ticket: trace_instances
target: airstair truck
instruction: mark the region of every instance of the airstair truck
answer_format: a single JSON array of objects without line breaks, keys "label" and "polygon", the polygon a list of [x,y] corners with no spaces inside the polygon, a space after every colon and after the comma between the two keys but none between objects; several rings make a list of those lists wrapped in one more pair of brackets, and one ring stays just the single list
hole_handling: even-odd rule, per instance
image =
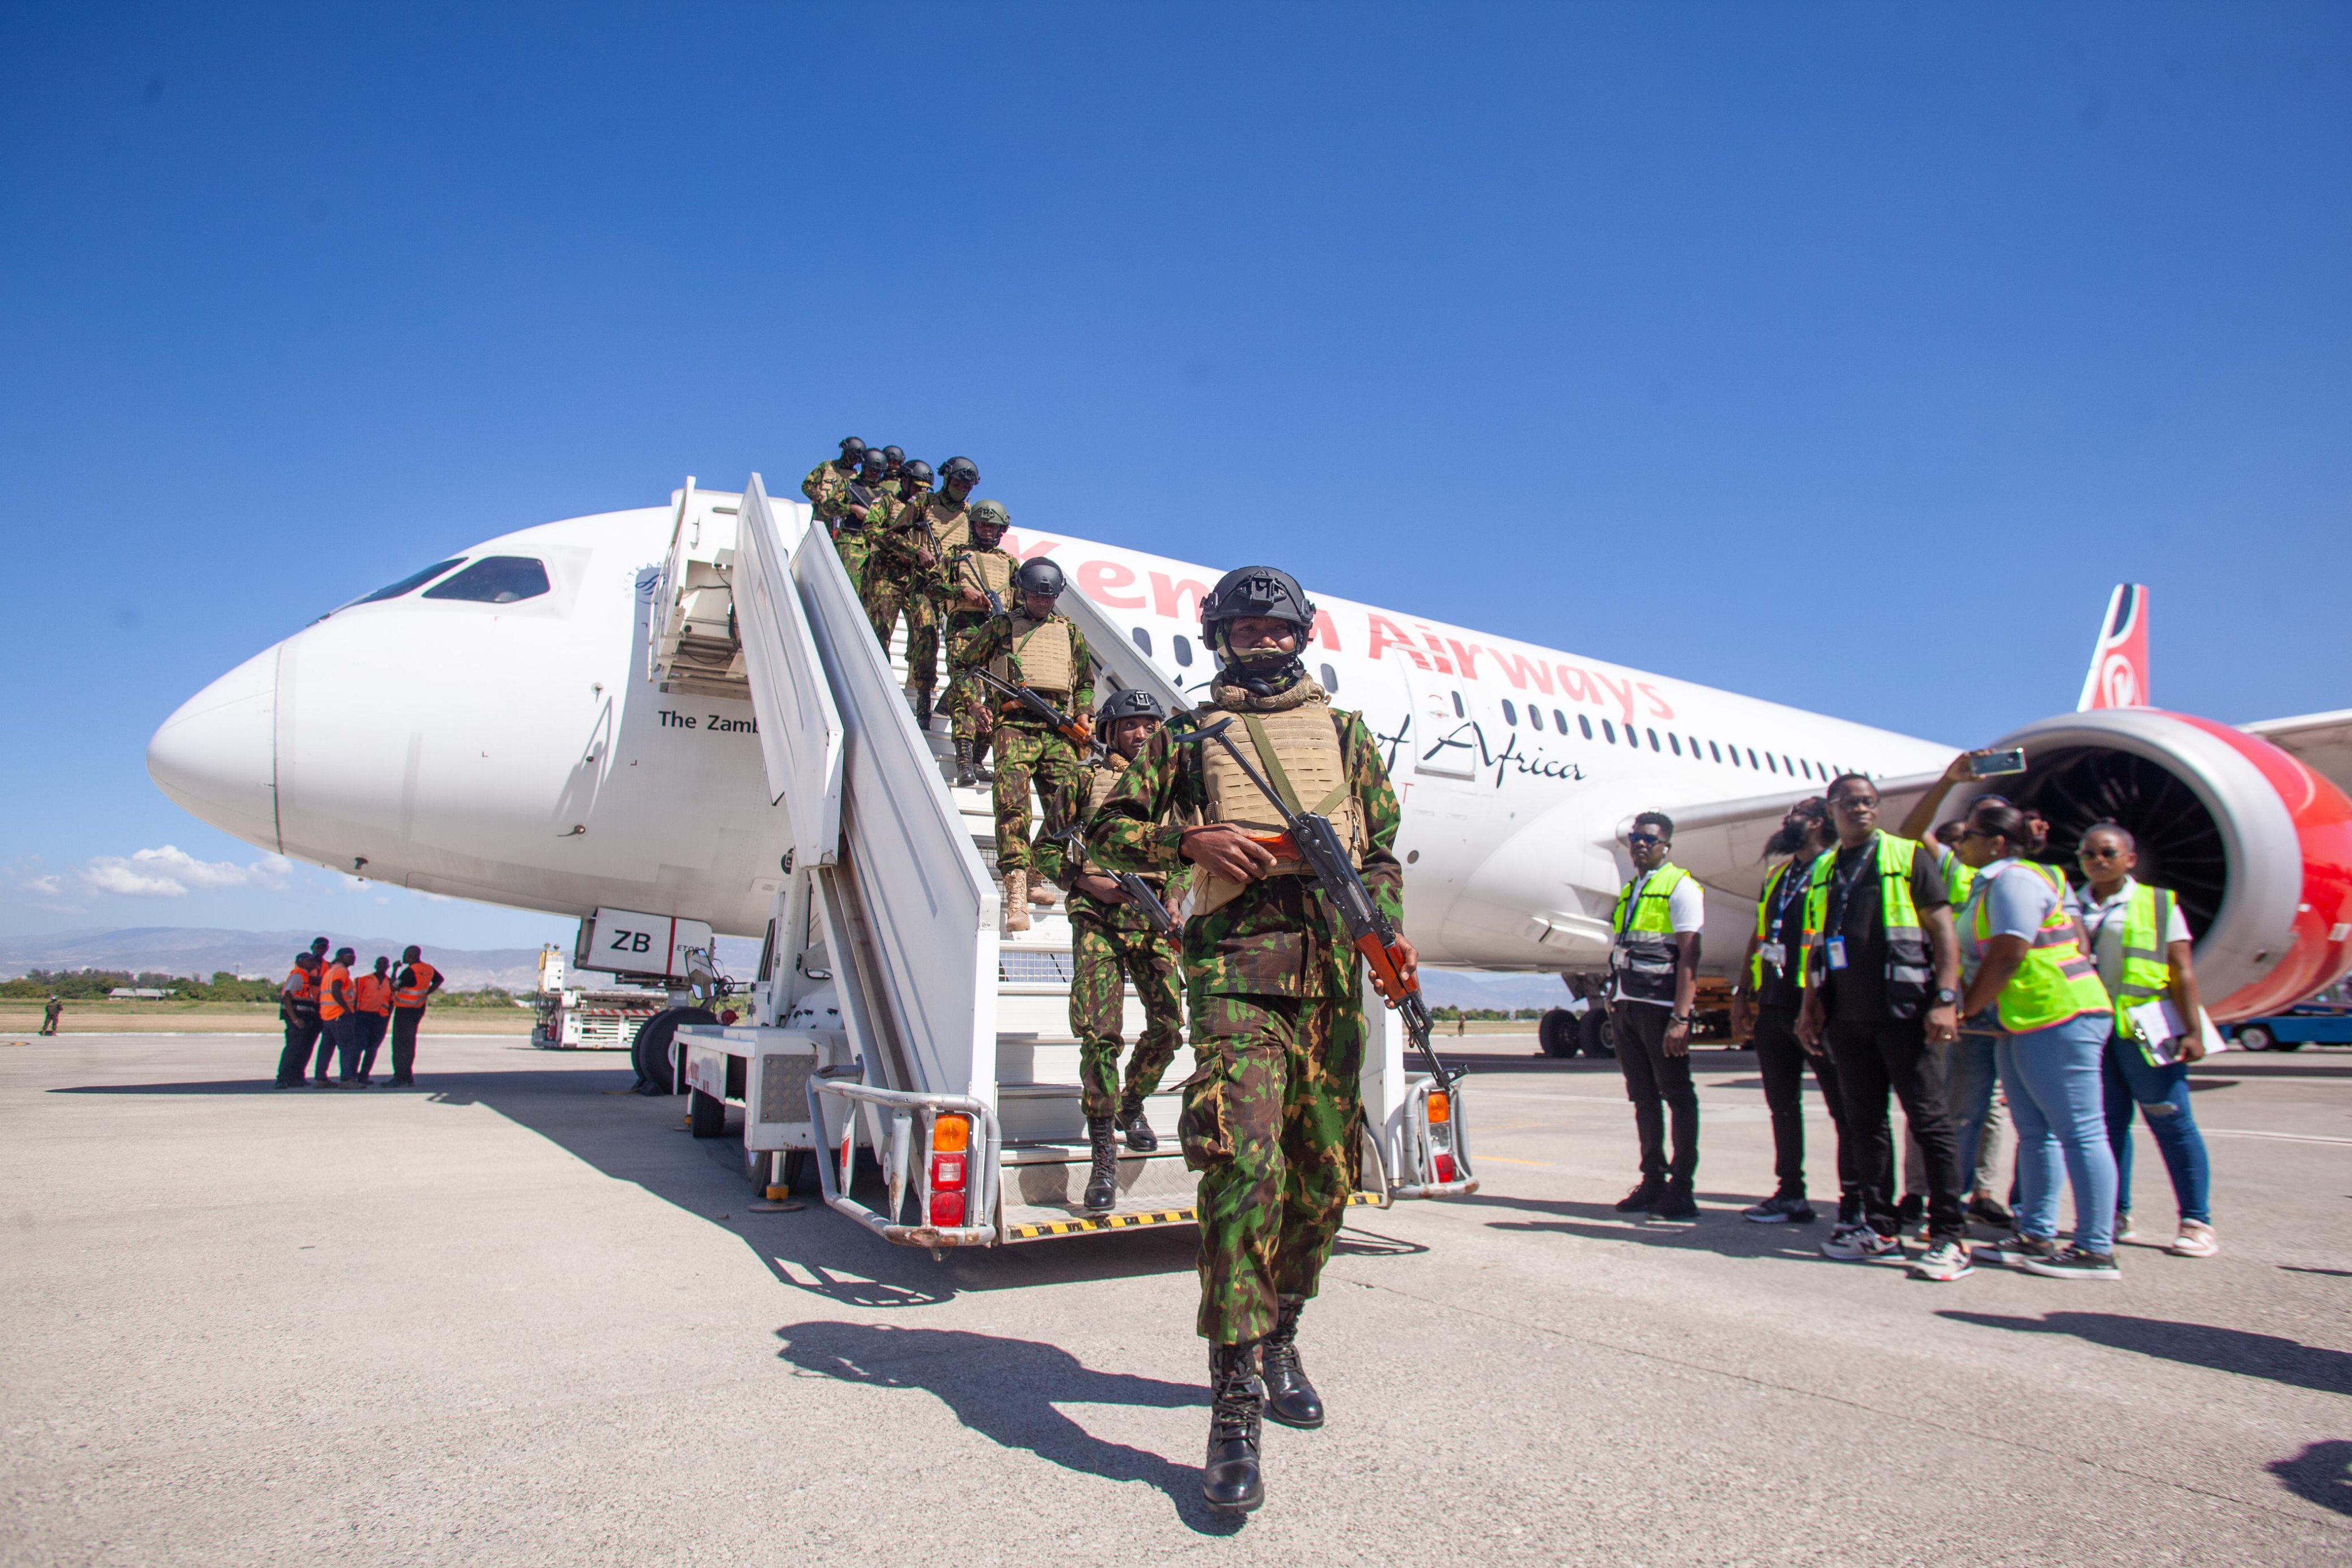
[{"label": "airstair truck", "polygon": [[[903,694],[903,643],[881,648],[826,535],[802,504],[770,499],[756,474],[740,495],[679,491],[670,555],[655,590],[648,648],[650,678],[740,681],[753,706],[771,796],[790,814],[793,841],[740,1022],[678,1026],[672,1043],[697,1136],[720,1136],[739,1103],[747,1177],[777,1198],[812,1165],[825,1204],[894,1242],[929,1247],[985,1246],[1192,1221],[1194,1186],[1173,1135],[1190,1048],[1181,1051],[1146,1112],[1164,1141],[1150,1155],[1121,1151],[1115,1207],[1090,1214],[1078,1202],[1091,1166],[1066,1007],[1072,973],[1071,929],[1061,909],[1039,914],[1027,932],[1003,932],[989,792],[956,787],[945,716],[926,733]],[[1368,986],[1361,1203],[1475,1191],[1459,1095],[1405,1071],[1403,1029]],[[1183,705],[1174,687],[1098,609],[1073,591],[1062,602],[1096,653],[1098,689],[1150,689],[1173,711]],[[1129,995],[1125,1034],[1132,1040],[1143,1023],[1139,1000]]]}]

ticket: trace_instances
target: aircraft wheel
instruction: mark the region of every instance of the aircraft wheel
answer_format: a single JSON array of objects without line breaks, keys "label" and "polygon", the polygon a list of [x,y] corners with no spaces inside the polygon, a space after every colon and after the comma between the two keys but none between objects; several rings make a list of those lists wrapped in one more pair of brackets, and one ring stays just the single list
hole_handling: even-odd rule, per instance
[{"label": "aircraft wheel", "polygon": [[643,1023],[632,1046],[632,1060],[641,1092],[656,1096],[677,1093],[678,1084],[671,1056],[675,1031],[680,1024],[716,1024],[718,1020],[710,1011],[698,1008],[677,1008],[656,1012]]},{"label": "aircraft wheel", "polygon": [[2266,1051],[2274,1048],[2276,1041],[2270,1030],[2259,1025],[2248,1025],[2240,1027],[2235,1033],[2236,1043],[2242,1049],[2251,1051]]},{"label": "aircraft wheel", "polygon": [[1555,1009],[1545,1011],[1538,1021],[1538,1040],[1543,1054],[1549,1058],[1570,1058],[1576,1054],[1579,1047],[1576,1018],[1565,1009]]}]

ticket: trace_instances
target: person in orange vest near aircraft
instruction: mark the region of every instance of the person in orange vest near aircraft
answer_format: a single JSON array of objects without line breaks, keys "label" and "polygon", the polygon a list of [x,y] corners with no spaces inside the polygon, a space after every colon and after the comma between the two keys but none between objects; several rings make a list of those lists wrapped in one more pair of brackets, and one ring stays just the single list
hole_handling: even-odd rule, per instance
[{"label": "person in orange vest near aircraft", "polygon": [[404,950],[401,967],[393,977],[392,1070],[389,1086],[414,1086],[414,1067],[417,1033],[430,996],[443,987],[445,977],[432,966],[422,959],[420,947],[413,945]]},{"label": "person in orange vest near aircraft", "polygon": [[315,955],[306,950],[296,955],[292,968],[281,987],[281,1018],[285,1026],[285,1042],[279,1061],[276,1085],[278,1089],[299,1089],[305,1086],[307,1067],[320,1031],[319,1013],[319,963]]},{"label": "person in orange vest near aircraft", "polygon": [[337,949],[322,972],[320,983],[320,1013],[326,1037],[340,1058],[340,1075],[331,1082],[321,1075],[318,1081],[321,1086],[352,1087],[357,1085],[358,1043],[351,966],[355,960],[355,951],[348,946]]},{"label": "person in orange vest near aircraft", "polygon": [[373,1065],[388,1028],[394,986],[389,973],[390,958],[380,955],[374,961],[372,972],[359,976],[352,984],[353,1013],[361,1054],[357,1080],[363,1084],[369,1083]]}]

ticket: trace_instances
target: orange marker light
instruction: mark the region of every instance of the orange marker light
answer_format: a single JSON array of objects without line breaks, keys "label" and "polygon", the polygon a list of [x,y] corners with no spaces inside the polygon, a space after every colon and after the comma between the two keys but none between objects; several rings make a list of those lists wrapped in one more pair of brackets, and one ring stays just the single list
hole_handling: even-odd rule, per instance
[{"label": "orange marker light", "polygon": [[1445,1091],[1433,1091],[1428,1097],[1428,1121],[1433,1125],[1447,1124],[1450,1120],[1450,1096]]},{"label": "orange marker light", "polygon": [[964,1151],[969,1147],[970,1131],[969,1118],[961,1114],[943,1113],[935,1118],[932,1134],[932,1147],[935,1152],[949,1153]]}]

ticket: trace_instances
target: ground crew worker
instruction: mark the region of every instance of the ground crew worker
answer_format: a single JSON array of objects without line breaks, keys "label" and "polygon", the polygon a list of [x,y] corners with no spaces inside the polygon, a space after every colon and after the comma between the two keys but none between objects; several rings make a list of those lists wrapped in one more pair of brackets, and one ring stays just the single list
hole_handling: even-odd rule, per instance
[{"label": "ground crew worker", "polygon": [[360,1083],[369,1083],[373,1067],[386,1033],[392,1004],[393,985],[389,974],[390,959],[379,955],[371,972],[356,977],[352,987],[354,1021],[362,1054],[358,1074]]},{"label": "ground crew worker", "polygon": [[[320,1086],[326,1086],[329,1081],[329,1069],[333,1057],[334,1042],[325,1028],[323,1017],[316,1039],[316,1060],[312,1069],[315,1082]],[[312,958],[312,967],[319,977],[322,998],[324,976],[331,957],[329,939],[320,936],[314,939],[309,950]]]},{"label": "ground crew worker", "polygon": [[[1102,804],[1088,836],[1091,852],[1109,869],[1172,872],[1189,861],[1197,870],[1182,946],[1197,1071],[1186,1082],[1179,1132],[1188,1166],[1202,1173],[1198,1198],[1202,1296],[1196,1328],[1211,1345],[1212,1416],[1202,1488],[1213,1510],[1246,1512],[1262,1503],[1261,1416],[1294,1426],[1320,1426],[1325,1411],[1298,1356],[1297,1335],[1304,1302],[1313,1296],[1359,1170],[1360,1073],[1366,1042],[1359,955],[1304,865],[1269,848],[1281,820],[1218,741],[1198,742],[1203,722],[1220,720],[1261,775],[1332,821],[1388,918],[1402,923],[1402,866],[1391,850],[1401,816],[1375,738],[1357,715],[1335,710],[1299,659],[1317,612],[1289,574],[1261,566],[1228,572],[1201,604],[1203,641],[1220,660],[1205,711],[1177,716],[1154,734]],[[1410,943],[1400,943],[1401,969],[1409,979],[1418,962]]]},{"label": "ground crew worker", "polygon": [[1824,802],[1811,797],[1790,810],[1765,852],[1790,857],[1769,873],[1759,900],[1756,925],[1733,996],[1734,1034],[1750,1034],[1771,1124],[1775,1152],[1776,1189],[1771,1197],[1743,1211],[1743,1218],[1757,1223],[1811,1223],[1817,1217],[1809,1201],[1804,1169],[1802,1076],[1809,1060],[1836,1131],[1841,1222],[1861,1218],[1863,1211],[1834,1064],[1825,1050],[1808,1051],[1797,1039],[1796,1027],[1803,996],[1801,908],[1811,863],[1834,840]]},{"label": "ground crew worker", "polygon": [[400,968],[394,975],[392,1043],[392,1073],[389,1082],[393,1086],[413,1086],[417,1034],[430,996],[443,987],[444,977],[434,967],[421,959],[421,949],[413,944],[404,949]]},{"label": "ground crew worker", "polygon": [[[1068,904],[1075,952],[1068,1022],[1079,1043],[1079,1071],[1093,1162],[1082,1207],[1108,1211],[1117,1199],[1118,1136],[1135,1153],[1152,1153],[1159,1145],[1143,1110],[1143,1100],[1155,1092],[1181,1040],[1181,958],[1176,934],[1162,935],[1117,880],[1082,850],[1071,874]],[[1148,692],[1123,689],[1104,703],[1096,718],[1106,753],[1087,779],[1080,827],[1086,827],[1167,715],[1160,701]],[[1119,1071],[1125,981],[1133,980],[1147,1019],[1122,1082]],[[1173,909],[1188,875],[1181,867],[1171,873],[1139,873],[1164,908]]]},{"label": "ground crew worker", "polygon": [[307,951],[296,954],[293,967],[280,986],[280,1016],[285,1027],[285,1039],[275,1084],[280,1090],[304,1087],[307,1064],[322,1029],[319,1013],[320,966],[314,953]]},{"label": "ground crew worker", "polygon": [[1000,501],[985,499],[972,503],[967,515],[971,541],[968,548],[949,557],[949,586],[945,619],[950,678],[943,704],[950,717],[957,767],[956,783],[968,787],[993,779],[980,756],[990,737],[992,705],[986,688],[956,653],[965,634],[983,623],[993,612],[991,600],[999,607],[1009,601],[1019,560],[1000,546],[1009,524],[1009,513]]},{"label": "ground crew worker", "polygon": [[838,457],[820,464],[803,480],[801,487],[805,497],[812,503],[814,518],[834,531],[841,515],[841,497],[843,490],[858,471],[866,448],[862,439],[854,436],[843,439]]},{"label": "ground crew worker", "polygon": [[58,1033],[62,1013],[62,1002],[60,998],[53,995],[47,998],[44,1009],[43,1020],[39,1032],[42,1036],[54,1036]]},{"label": "ground crew worker", "polygon": [[[1698,1155],[1699,1114],[1687,1054],[1704,912],[1698,883],[1670,860],[1673,822],[1661,812],[1643,812],[1635,817],[1626,838],[1636,875],[1621,889],[1612,915],[1611,1017],[1619,1064],[1635,1111],[1641,1174],[1639,1184],[1614,1206],[1620,1213],[1647,1212],[1664,1220],[1690,1220],[1698,1218],[1692,1188]],[[1673,1155],[1666,1155],[1666,1110],[1672,1111]]]},{"label": "ground crew worker", "polygon": [[[993,782],[997,863],[1003,881],[1004,929],[1019,932],[1030,928],[1029,904],[1039,883],[1064,884],[1068,840],[1076,830],[1084,776],[1077,747],[1090,737],[1094,677],[1091,650],[1076,626],[1053,608],[1066,584],[1060,566],[1044,558],[1024,563],[1014,580],[1016,603],[964,635],[957,654],[968,665],[984,665],[999,683],[1027,689],[1060,713],[1076,733],[1065,733],[1026,704],[991,686],[996,760]],[[1030,841],[1029,794],[1034,782],[1042,810],[1042,830],[1034,848]],[[1053,895],[1039,892],[1034,902],[1050,905]]]},{"label": "ground crew worker", "polygon": [[[350,967],[355,960],[355,951],[348,946],[338,949],[321,971],[320,1013],[324,1030],[321,1047],[321,1064],[331,1048],[340,1058],[339,1078],[332,1081],[337,1086],[353,1086],[357,1081],[357,1027],[353,1013],[352,984]],[[322,1074],[319,1080],[322,1087],[331,1082]]]},{"label": "ground crew worker", "polygon": [[941,561],[928,518],[929,465],[917,459],[906,465],[899,480],[900,493],[879,528],[869,512],[868,530],[873,541],[867,562],[864,603],[879,641],[887,651],[900,614],[907,622],[907,693],[921,728],[929,729],[936,674]]},{"label": "ground crew worker", "polygon": [[[869,556],[875,529],[886,521],[895,500],[895,489],[884,476],[887,462],[878,450],[868,448],[862,454],[857,474],[844,484],[836,501],[838,514],[831,526],[835,549],[852,585],[862,595],[866,564]],[[882,516],[873,516],[877,506]]]},{"label": "ground crew worker", "polygon": [[[948,581],[950,562],[972,542],[966,501],[979,476],[976,465],[967,456],[950,458],[939,474],[943,489],[936,495],[927,491],[929,468],[919,463],[908,465],[915,487],[907,495],[908,509],[894,518],[894,527],[910,529],[927,526],[929,536],[919,555],[927,558],[929,571],[910,585],[907,689],[914,704],[919,727],[929,729],[937,682],[940,622],[956,600]],[[924,602],[919,622],[912,612],[911,599],[919,594]]]},{"label": "ground crew worker", "polygon": [[1944,875],[1924,844],[1878,829],[1879,790],[1866,776],[1846,773],[1832,780],[1824,793],[1837,833],[1837,846],[1816,860],[1809,875],[1804,916],[1807,990],[1798,1031],[1809,1049],[1828,1045],[1840,1081],[1865,1211],[1862,1221],[1839,1225],[1822,1244],[1823,1255],[1844,1261],[1901,1256],[1895,1159],[1886,1103],[1891,1088],[1926,1165],[1927,1249],[1911,1267],[1916,1277],[1948,1283],[1972,1271],[1957,1146],[1944,1101],[1945,1057],[1956,1035],[1958,956]]}]

